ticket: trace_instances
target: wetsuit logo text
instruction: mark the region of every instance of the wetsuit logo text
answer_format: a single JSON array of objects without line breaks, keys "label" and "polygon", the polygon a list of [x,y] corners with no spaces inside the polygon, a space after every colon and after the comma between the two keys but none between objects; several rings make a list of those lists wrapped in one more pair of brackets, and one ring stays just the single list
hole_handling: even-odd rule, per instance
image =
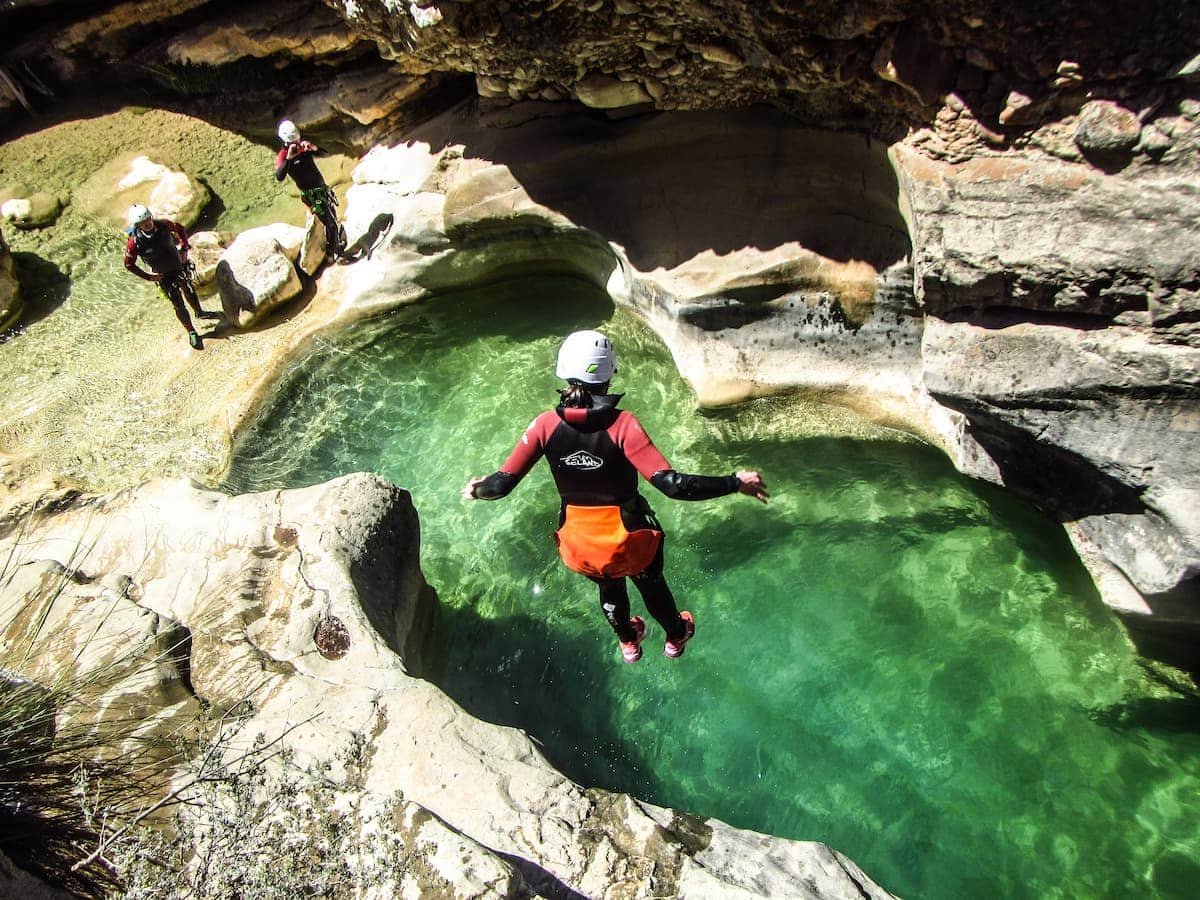
[{"label": "wetsuit logo text", "polygon": [[603,466],[603,460],[583,450],[579,450],[561,459],[562,464],[568,467],[586,470],[592,470],[597,469]]}]

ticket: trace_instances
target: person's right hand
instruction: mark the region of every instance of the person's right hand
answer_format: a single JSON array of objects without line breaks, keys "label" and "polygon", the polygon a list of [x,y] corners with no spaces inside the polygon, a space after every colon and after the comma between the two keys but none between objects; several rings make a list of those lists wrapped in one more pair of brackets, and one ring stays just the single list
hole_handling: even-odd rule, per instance
[{"label": "person's right hand", "polygon": [[482,477],[472,477],[466,486],[461,489],[460,494],[464,499],[473,500],[479,499],[475,494],[475,490],[476,486],[486,480]]},{"label": "person's right hand", "polygon": [[301,147],[299,143],[291,143],[287,145],[286,158],[290,160],[296,157],[301,151]]},{"label": "person's right hand", "polygon": [[739,481],[738,492],[753,497],[763,503],[767,504],[769,496],[765,483],[757,471],[742,470],[734,473]]}]

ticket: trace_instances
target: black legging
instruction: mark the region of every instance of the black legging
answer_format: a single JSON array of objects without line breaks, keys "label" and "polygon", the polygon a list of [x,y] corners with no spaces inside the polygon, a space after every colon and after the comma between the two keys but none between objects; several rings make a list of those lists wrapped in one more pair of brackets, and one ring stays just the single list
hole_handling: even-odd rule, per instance
[{"label": "black legging", "polygon": [[[642,597],[648,612],[665,631],[668,640],[681,640],[686,633],[685,626],[678,612],[675,600],[663,576],[665,535],[660,541],[656,555],[647,568],[637,575],[630,576]],[[630,621],[630,602],[624,577],[616,578],[587,577],[598,585],[601,610],[621,642],[630,642],[636,640],[636,633]]]},{"label": "black legging", "polygon": [[184,301],[186,301],[199,316],[202,310],[199,300],[189,280],[182,271],[167,275],[158,283],[161,292],[171,302],[177,318],[186,330],[190,333],[195,331],[192,321],[188,314]]}]

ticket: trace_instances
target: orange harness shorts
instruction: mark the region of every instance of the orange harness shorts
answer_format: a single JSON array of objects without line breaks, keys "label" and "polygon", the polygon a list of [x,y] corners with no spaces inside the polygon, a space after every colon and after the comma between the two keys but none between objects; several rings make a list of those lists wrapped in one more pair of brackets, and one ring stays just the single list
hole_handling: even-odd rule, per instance
[{"label": "orange harness shorts", "polygon": [[564,523],[554,535],[561,558],[566,566],[574,571],[591,577],[616,578],[640,574],[653,560],[661,542],[662,532],[654,529],[638,529],[631,532],[626,530],[618,506],[586,506],[566,505]]}]

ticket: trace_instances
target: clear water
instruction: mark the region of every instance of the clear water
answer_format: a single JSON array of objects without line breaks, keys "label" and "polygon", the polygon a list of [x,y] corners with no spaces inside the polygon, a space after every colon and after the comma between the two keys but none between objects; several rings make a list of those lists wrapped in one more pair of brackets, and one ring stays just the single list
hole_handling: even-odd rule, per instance
[{"label": "clear water", "polygon": [[[572,282],[545,281],[441,298],[325,341],[295,367],[238,449],[227,483],[234,490],[306,485],[354,470],[376,471],[411,489],[423,525],[422,566],[442,599],[428,675],[477,717],[526,729],[573,779],[776,835],[823,841],[846,853],[889,889],[908,897],[1186,897],[1200,884],[1200,709],[1140,665],[1121,629],[1099,600],[1057,525],[1000,491],[967,481],[931,448],[861,426],[837,412],[786,401],[761,401],[717,414],[699,414],[661,344],[638,323]],[[768,508],[737,496],[696,504],[673,503],[647,489],[668,533],[667,570],[677,596],[697,616],[698,636],[681,661],[666,661],[653,623],[642,663],[625,666],[598,609],[593,586],[559,565],[550,538],[558,502],[543,464],[506,501],[468,503],[457,495],[469,476],[494,471],[528,421],[554,400],[553,359],[562,333],[598,325],[614,334],[622,358],[618,387],[675,466],[689,472],[760,468],[775,494]]]}]

